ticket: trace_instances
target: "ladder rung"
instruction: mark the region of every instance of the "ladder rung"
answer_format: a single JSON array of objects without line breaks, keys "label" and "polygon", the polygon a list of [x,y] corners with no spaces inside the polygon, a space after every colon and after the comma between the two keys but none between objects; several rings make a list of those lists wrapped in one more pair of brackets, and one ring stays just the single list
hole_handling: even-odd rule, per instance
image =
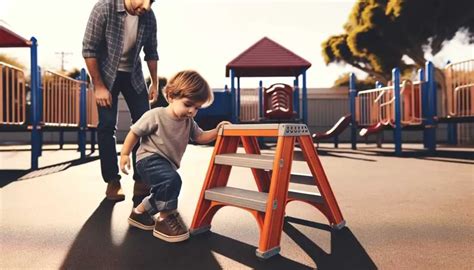
[{"label": "ladder rung", "polygon": [[295,199],[300,200],[313,202],[318,203],[323,203],[324,201],[321,195],[321,194],[315,192],[311,192],[296,190],[288,190],[288,198],[291,199]]},{"label": "ladder rung", "polygon": [[215,164],[227,165],[254,168],[270,170],[273,169],[273,164],[274,158],[273,156],[254,154],[232,153],[227,154],[215,155]]},{"label": "ladder rung", "polygon": [[231,187],[217,187],[205,191],[205,199],[225,203],[230,205],[235,206],[252,209],[262,212],[266,212],[266,208],[268,193],[254,191],[242,189]]},{"label": "ladder rung", "polygon": [[292,171],[290,178],[290,182],[293,183],[311,185],[315,185],[315,183],[316,183],[312,174],[298,173],[293,173]]}]

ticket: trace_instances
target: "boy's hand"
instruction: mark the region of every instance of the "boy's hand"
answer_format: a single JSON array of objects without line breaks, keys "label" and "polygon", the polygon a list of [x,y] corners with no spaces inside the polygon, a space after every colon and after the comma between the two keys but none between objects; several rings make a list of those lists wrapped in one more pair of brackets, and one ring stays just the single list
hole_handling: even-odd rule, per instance
[{"label": "boy's hand", "polygon": [[224,121],[220,122],[217,126],[216,129],[218,132],[220,128],[225,125],[231,125],[232,123],[228,121]]},{"label": "boy's hand", "polygon": [[128,175],[128,170],[130,170],[130,160],[129,155],[121,155],[120,160],[120,168],[123,173],[127,175]]}]

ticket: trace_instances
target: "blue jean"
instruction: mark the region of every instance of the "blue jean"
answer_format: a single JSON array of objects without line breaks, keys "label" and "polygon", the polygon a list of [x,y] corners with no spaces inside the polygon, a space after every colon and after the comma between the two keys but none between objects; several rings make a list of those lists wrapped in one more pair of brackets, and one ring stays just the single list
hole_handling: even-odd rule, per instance
[{"label": "blue jean", "polygon": [[137,166],[138,172],[141,176],[143,182],[151,186],[151,191],[149,196],[148,196],[142,201],[147,211],[152,215],[153,215],[161,211],[169,211],[177,209],[178,203],[178,198],[182,184],[181,177],[171,164],[169,161],[157,154],[153,154],[138,161]]},{"label": "blue jean", "polygon": [[[121,92],[130,110],[132,123],[134,123],[150,108],[148,98],[148,94],[145,90],[138,94],[133,88],[131,84],[131,78],[130,73],[124,72],[118,72],[117,77],[111,90],[112,98],[112,105],[110,108],[98,106],[99,123],[97,128],[98,136],[98,141],[100,161],[102,177],[105,182],[114,181],[119,181],[121,177],[119,173],[118,161],[116,147],[116,138],[115,136],[117,127],[118,107],[118,97]],[[137,143],[133,149],[132,154],[132,163],[134,171],[133,180],[140,180],[139,176],[136,172],[136,152],[140,143]]]}]

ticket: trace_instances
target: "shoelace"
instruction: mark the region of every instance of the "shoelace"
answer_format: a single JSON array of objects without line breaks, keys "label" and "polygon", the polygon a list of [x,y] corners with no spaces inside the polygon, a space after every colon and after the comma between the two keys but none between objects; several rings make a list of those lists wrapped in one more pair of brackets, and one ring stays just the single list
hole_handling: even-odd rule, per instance
[{"label": "shoelace", "polygon": [[177,231],[183,228],[184,227],[177,216],[178,215],[172,214],[169,219],[166,219],[166,220],[170,227],[173,231]]}]

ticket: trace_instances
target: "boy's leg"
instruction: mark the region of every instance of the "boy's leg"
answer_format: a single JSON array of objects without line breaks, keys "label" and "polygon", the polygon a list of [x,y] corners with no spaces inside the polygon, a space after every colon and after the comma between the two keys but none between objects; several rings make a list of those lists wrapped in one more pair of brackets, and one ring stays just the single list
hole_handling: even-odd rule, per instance
[{"label": "boy's leg", "polygon": [[181,178],[169,161],[157,155],[153,155],[142,160],[136,165],[139,171],[145,181],[150,183],[151,187],[151,193],[148,197],[144,199],[141,205],[150,215],[154,215],[159,212],[166,212],[170,214],[166,218],[156,221],[153,234],[160,239],[170,242],[177,242],[185,240],[189,238],[189,233],[177,211],[178,199],[182,183]]},{"label": "boy's leg", "polygon": [[111,91],[112,97],[112,104],[111,108],[98,106],[99,123],[97,128],[98,136],[99,153],[102,177],[105,182],[108,183],[106,194],[107,199],[114,200],[123,200],[125,197],[121,189],[120,182],[121,177],[119,173],[115,136],[117,120],[117,112],[118,90],[119,80],[117,77],[117,81]]},{"label": "boy's leg", "polygon": [[[123,84],[122,93],[129,109],[131,117],[132,123],[135,123],[144,113],[150,109],[148,98],[148,93],[144,90],[139,93],[134,89],[131,83],[131,77],[129,73],[125,73],[127,79],[125,84]],[[135,180],[134,189],[134,196],[147,196],[150,192],[150,187],[142,182],[140,176],[137,172],[136,163],[136,153],[139,146],[139,141],[132,150],[132,164],[134,172],[133,175],[133,179]]]}]

